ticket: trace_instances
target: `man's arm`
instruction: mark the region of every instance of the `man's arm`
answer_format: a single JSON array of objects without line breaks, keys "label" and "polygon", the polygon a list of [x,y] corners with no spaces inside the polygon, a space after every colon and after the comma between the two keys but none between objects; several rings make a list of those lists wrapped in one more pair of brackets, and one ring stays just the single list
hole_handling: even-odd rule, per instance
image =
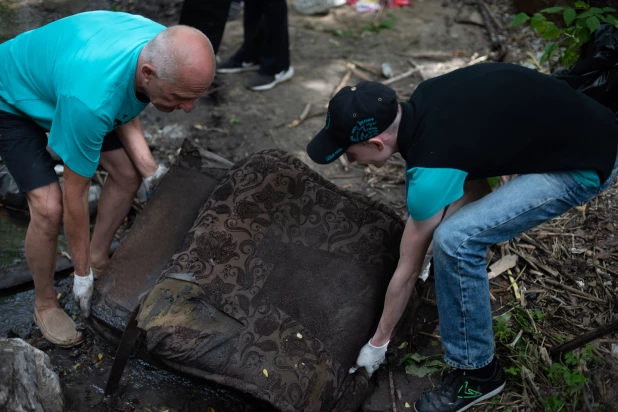
[{"label": "man's arm", "polygon": [[76,275],[83,276],[89,275],[90,269],[89,254],[90,222],[89,218],[88,195],[90,184],[90,179],[77,174],[65,165],[63,201],[64,219],[65,231],[72,255],[75,273]]},{"label": "man's arm", "polygon": [[126,152],[143,179],[151,176],[158,170],[158,165],[151,152],[144,136],[143,131],[139,117],[135,117],[130,121],[115,130]]},{"label": "man's arm", "polygon": [[406,307],[415,285],[422,267],[423,261],[432,239],[433,233],[440,223],[443,214],[442,210],[426,221],[415,221],[409,217],[406,223],[400,246],[400,256],[398,264],[387,290],[383,312],[377,330],[370,341],[372,345],[380,347],[388,342],[395,326],[401,317]]}]

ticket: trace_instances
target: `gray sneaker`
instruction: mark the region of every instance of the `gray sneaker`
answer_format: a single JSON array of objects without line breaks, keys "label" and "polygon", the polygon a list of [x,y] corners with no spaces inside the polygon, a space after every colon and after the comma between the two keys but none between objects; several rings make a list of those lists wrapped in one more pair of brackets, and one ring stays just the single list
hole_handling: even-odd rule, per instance
[{"label": "gray sneaker", "polygon": [[246,83],[246,87],[250,89],[255,91],[259,91],[270,90],[278,84],[285,81],[290,79],[294,74],[294,70],[291,65],[288,69],[274,75],[268,75],[260,73],[254,74]]}]

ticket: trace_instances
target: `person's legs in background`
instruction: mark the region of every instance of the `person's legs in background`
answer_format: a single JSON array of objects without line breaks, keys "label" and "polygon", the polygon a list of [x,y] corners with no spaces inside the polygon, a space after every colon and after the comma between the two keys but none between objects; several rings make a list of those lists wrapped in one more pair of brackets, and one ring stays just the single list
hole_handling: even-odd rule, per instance
[{"label": "person's legs in background", "polygon": [[[263,25],[263,36],[260,54],[260,66],[258,72],[251,77],[247,82],[247,87],[256,91],[268,90],[280,83],[289,79],[293,76],[294,72],[293,68],[290,63],[289,38],[288,27],[288,14],[287,5],[285,0],[246,0],[245,13],[248,13],[250,7],[257,6],[262,13]],[[247,24],[244,29],[247,30]]]}]

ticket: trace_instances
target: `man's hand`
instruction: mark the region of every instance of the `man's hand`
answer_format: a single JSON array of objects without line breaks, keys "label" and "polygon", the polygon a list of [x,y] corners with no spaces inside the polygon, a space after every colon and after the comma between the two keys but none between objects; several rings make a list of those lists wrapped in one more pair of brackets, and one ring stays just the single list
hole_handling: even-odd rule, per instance
[{"label": "man's hand", "polygon": [[169,170],[166,166],[159,165],[155,173],[148,177],[143,180],[144,188],[146,192],[147,200],[151,198],[156,188],[161,180]]},{"label": "man's hand", "polygon": [[83,317],[88,318],[90,313],[90,302],[93,292],[93,273],[90,268],[89,274],[85,276],[81,276],[76,273],[74,275],[74,282],[73,291],[76,302],[79,304],[81,312]]},{"label": "man's hand", "polygon": [[375,372],[384,361],[389,341],[381,347],[376,347],[369,342],[363,346],[358,356],[354,367],[350,368],[349,373],[355,373],[358,368],[364,367],[370,377]]}]

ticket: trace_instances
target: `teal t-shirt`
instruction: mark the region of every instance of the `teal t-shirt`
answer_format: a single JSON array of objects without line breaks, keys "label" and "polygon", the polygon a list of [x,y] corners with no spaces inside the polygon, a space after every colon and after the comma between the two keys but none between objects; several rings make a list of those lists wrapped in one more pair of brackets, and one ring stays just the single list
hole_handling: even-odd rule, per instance
[{"label": "teal t-shirt", "polygon": [[[463,186],[468,173],[457,169],[443,168],[431,168],[413,167],[406,172],[407,190],[407,207],[409,215],[416,221],[427,220],[448,205],[462,197],[464,193]],[[601,187],[598,175],[595,171],[588,170],[586,171],[573,171],[569,172],[574,179],[588,187],[595,188]]]},{"label": "teal t-shirt", "polygon": [[116,128],[137,116],[147,105],[135,96],[134,81],[139,54],[146,43],[166,28],[143,17],[124,13],[96,11],[79,14],[56,21],[38,29],[26,32],[0,45],[0,110],[30,118],[44,129],[50,132],[48,144],[73,171],[85,177],[92,177],[99,162],[101,148],[104,136]]}]

